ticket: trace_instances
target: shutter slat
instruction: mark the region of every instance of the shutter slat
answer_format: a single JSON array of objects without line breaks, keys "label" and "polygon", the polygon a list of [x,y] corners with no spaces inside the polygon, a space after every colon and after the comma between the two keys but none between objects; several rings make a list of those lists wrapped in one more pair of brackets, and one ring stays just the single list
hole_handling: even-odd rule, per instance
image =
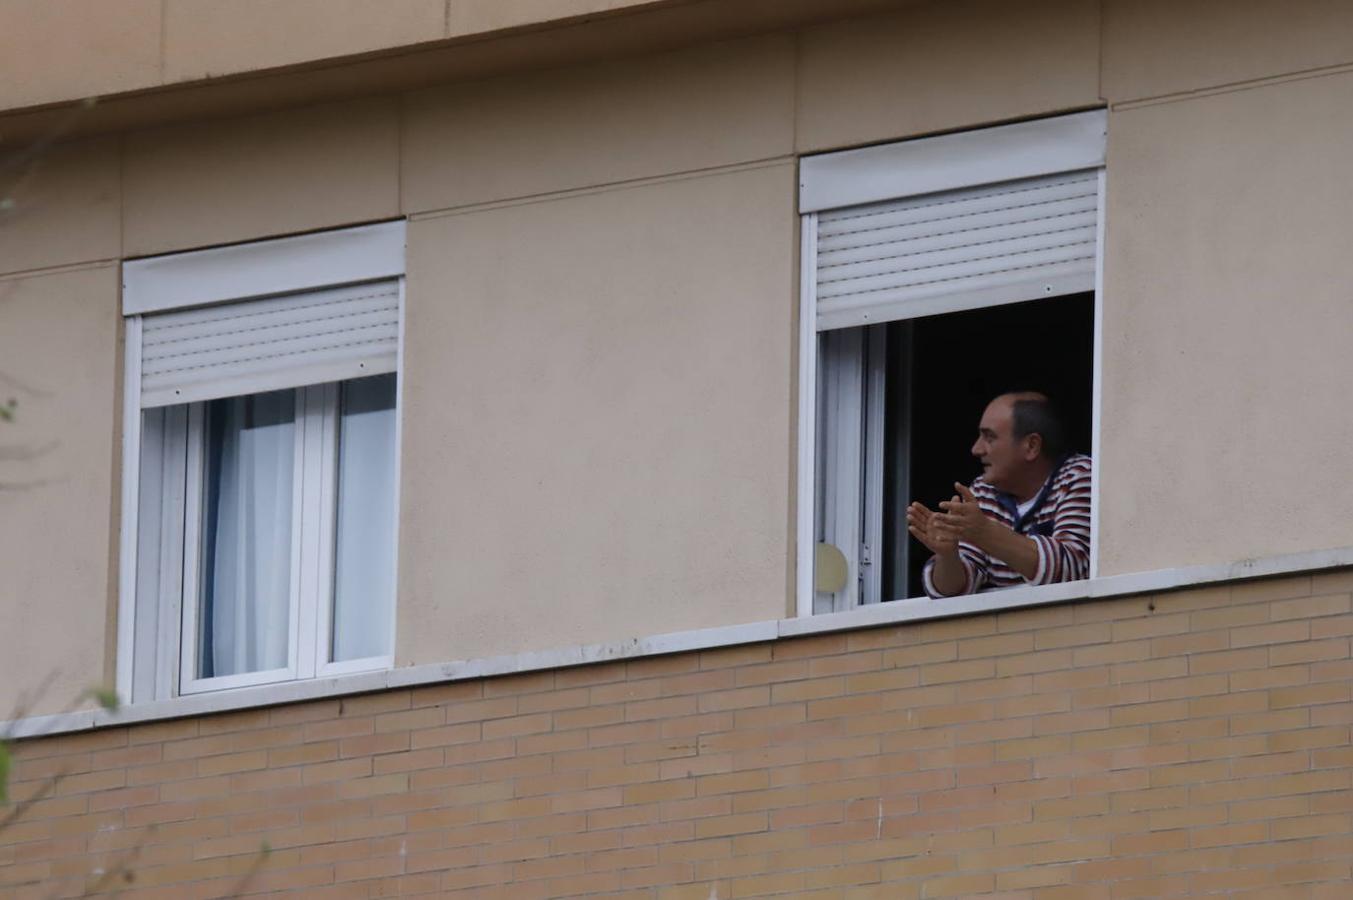
[{"label": "shutter slat", "polygon": [[1026,222],[999,224],[988,227],[849,247],[819,253],[819,283],[841,280],[840,270],[865,266],[871,263],[892,260],[902,261],[935,253],[964,252],[977,257],[987,248],[1046,235],[1050,244],[1063,243],[1088,233],[1093,235],[1096,222],[1096,211],[1090,208],[1043,221],[1036,229]]},{"label": "shutter slat", "polygon": [[394,371],[398,348],[398,281],[392,280],[144,316],[142,349],[142,407],[151,407],[280,389]]},{"label": "shutter slat", "polygon": [[861,279],[852,283],[849,290],[842,290],[834,297],[823,297],[819,307],[820,312],[829,312],[843,307],[860,308],[873,302],[890,302],[900,295],[917,296],[946,291],[945,286],[957,283],[984,287],[1007,281],[1024,283],[1036,280],[1035,270],[1045,267],[1075,265],[1087,259],[1093,260],[1094,244],[1088,244],[1050,250],[1041,255],[1036,263],[1030,263],[1027,256],[1018,255],[998,260],[967,261],[932,268],[907,278],[890,275]]},{"label": "shutter slat", "polygon": [[1006,270],[964,278],[962,296],[964,303],[955,307],[952,294],[939,289],[932,283],[852,295],[818,306],[817,325],[820,331],[938,314],[953,311],[1087,291],[1084,257],[1065,262],[1041,264],[1036,270]]},{"label": "shutter slat", "polygon": [[1071,172],[819,213],[816,267],[818,329],[878,322],[939,311],[938,298],[967,294],[1002,302],[1093,289],[1098,215],[1098,173]]},{"label": "shutter slat", "polygon": [[1094,255],[1094,232],[1086,235],[1084,229],[1078,229],[1068,235],[1051,234],[1002,241],[982,247],[963,247],[841,267],[833,273],[836,277],[820,278],[818,295],[821,300],[857,293],[867,293],[888,288],[935,284],[1004,271],[1029,269],[1045,262],[1063,262],[1087,254]]},{"label": "shutter slat", "polygon": [[993,211],[1036,208],[1041,204],[1088,197],[1092,205],[1097,194],[1097,179],[1093,174],[1075,173],[1071,175],[1051,176],[1009,184],[962,189],[925,197],[895,200],[827,212],[819,214],[819,235],[825,237],[877,228],[928,222],[951,222],[970,215]]},{"label": "shutter slat", "polygon": [[1015,208],[1001,208],[937,220],[892,225],[885,227],[863,229],[819,238],[819,253],[831,259],[833,254],[858,248],[950,236],[953,244],[983,240],[982,233],[995,228],[1023,227],[1028,233],[1046,227],[1056,227],[1067,218],[1094,212],[1097,203],[1094,195],[1082,196]]},{"label": "shutter slat", "polygon": [[196,329],[181,332],[175,339],[144,347],[150,355],[142,361],[146,373],[157,373],[177,368],[186,361],[198,366],[205,362],[204,355],[217,354],[229,359],[233,354],[243,358],[271,352],[274,347],[280,356],[292,350],[288,343],[312,337],[325,337],[329,340],[341,342],[349,335],[359,336],[362,332],[393,325],[392,316],[397,315],[397,304],[372,309],[348,311],[341,314],[271,326],[255,326],[247,329],[213,332]]},{"label": "shutter slat", "polygon": [[[227,338],[263,329],[272,329],[297,324],[305,324],[349,315],[388,309],[397,306],[397,295],[383,287],[363,286],[360,292],[345,298],[318,297],[311,293],[262,300],[232,303],[227,307],[213,307],[147,317],[143,346],[149,348],[204,336],[204,329],[209,329],[212,337]],[[171,316],[180,317],[174,321],[167,321]]]}]

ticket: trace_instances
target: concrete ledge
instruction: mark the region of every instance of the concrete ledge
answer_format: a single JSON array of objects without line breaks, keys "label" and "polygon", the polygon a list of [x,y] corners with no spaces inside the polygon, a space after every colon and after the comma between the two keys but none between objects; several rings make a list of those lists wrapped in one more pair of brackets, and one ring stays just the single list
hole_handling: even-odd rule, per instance
[{"label": "concrete ledge", "polygon": [[980,614],[1086,600],[1107,599],[1353,566],[1353,547],[1340,548],[1243,560],[1223,565],[1186,567],[1107,577],[1056,585],[1023,587],[944,600],[910,599],[818,616],[765,621],[632,638],[625,641],[567,647],[222,691],[129,706],[112,713],[100,709],[0,722],[0,732],[12,738],[38,737],[370,692],[778,640],[810,635]]}]

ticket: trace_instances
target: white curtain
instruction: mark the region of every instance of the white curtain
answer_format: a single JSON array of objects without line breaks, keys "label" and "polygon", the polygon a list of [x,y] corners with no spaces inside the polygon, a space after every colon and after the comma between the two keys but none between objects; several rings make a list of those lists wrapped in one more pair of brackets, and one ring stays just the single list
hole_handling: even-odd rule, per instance
[{"label": "white curtain", "polygon": [[287,390],[211,402],[207,423],[208,461],[204,541],[201,677],[213,677],[283,668],[288,662],[292,535],[292,503],[296,436],[295,391]]},{"label": "white curtain", "polygon": [[390,653],[395,557],[395,376],[391,374],[348,381],[342,384],[339,448],[337,521],[332,660],[341,661],[384,655]]}]

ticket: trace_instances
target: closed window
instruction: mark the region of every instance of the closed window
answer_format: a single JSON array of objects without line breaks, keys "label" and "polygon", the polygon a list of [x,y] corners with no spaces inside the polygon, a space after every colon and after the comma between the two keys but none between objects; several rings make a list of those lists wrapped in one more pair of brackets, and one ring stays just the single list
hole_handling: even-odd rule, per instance
[{"label": "closed window", "polygon": [[135,429],[126,479],[123,598],[119,674],[133,701],[387,667],[393,656],[398,464],[398,369],[402,296],[403,227],[388,225],[127,263],[128,426]]}]

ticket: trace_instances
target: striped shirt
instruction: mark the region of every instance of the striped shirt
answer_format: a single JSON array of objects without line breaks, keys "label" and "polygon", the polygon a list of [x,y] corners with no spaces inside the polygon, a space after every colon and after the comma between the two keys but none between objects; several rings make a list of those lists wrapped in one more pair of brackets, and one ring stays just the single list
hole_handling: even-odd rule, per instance
[{"label": "striped shirt", "polygon": [[[1091,457],[1077,454],[1068,457],[1049,477],[1030,512],[1021,518],[1014,497],[997,490],[980,477],[972,483],[971,489],[983,512],[989,517],[1037,542],[1038,564],[1034,577],[1027,579],[1006,564],[967,542],[959,542],[959,556],[966,573],[966,582],[961,595],[1027,584],[1040,585],[1088,578],[1091,528],[1090,523]],[[936,590],[932,578],[935,561],[933,557],[924,567],[923,586],[928,595],[935,598],[947,596]]]}]

